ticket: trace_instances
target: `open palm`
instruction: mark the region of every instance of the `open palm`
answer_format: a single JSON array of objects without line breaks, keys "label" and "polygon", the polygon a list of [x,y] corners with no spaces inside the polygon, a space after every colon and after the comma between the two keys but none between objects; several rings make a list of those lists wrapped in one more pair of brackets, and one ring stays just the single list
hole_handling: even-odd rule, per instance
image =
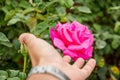
[{"label": "open palm", "polygon": [[79,59],[75,61],[73,65],[69,64],[69,63],[71,59],[69,56],[65,56],[62,58],[58,52],[54,49],[54,47],[49,44],[45,41],[39,38],[37,38],[33,35],[28,33],[23,33],[25,34],[20,35],[19,39],[22,44],[26,44],[28,47],[28,49],[30,57],[32,64],[33,67],[37,66],[50,65],[55,67],[59,69],[63,72],[72,80],[84,80],[90,75],[94,68],[96,63],[94,59],[90,59],[84,66],[84,60],[81,58],[79,58]]}]

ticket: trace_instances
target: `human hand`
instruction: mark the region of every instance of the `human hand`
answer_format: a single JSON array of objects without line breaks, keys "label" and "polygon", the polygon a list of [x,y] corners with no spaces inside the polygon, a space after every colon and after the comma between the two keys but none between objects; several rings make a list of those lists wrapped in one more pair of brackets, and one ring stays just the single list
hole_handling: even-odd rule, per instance
[{"label": "human hand", "polygon": [[33,67],[37,66],[50,65],[55,67],[59,69],[64,73],[72,80],[84,80],[90,75],[93,70],[95,66],[96,62],[94,59],[90,59],[83,67],[83,65],[85,61],[81,58],[79,58],[79,59],[75,61],[73,65],[69,64],[69,63],[71,59],[69,56],[65,56],[62,58],[58,52],[54,49],[54,47],[49,44],[45,41],[39,38],[37,38],[33,35],[28,33],[23,33],[25,34],[21,34],[19,38],[19,39],[22,44],[26,44],[28,47],[28,49],[30,57],[32,64]]}]

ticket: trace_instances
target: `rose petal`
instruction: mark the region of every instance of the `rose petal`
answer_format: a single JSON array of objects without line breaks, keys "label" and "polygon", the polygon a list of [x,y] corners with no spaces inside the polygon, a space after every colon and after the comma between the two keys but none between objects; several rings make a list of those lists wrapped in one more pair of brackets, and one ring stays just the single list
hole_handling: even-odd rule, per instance
[{"label": "rose petal", "polygon": [[91,45],[85,52],[85,53],[89,58],[92,57],[93,47]]},{"label": "rose petal", "polygon": [[90,42],[92,40],[88,39],[84,41],[81,45],[81,47],[87,49],[90,45],[91,47]]},{"label": "rose petal", "polygon": [[91,56],[86,55],[82,53],[76,53],[78,54],[78,58],[83,58],[85,60],[89,59]]},{"label": "rose petal", "polygon": [[59,34],[56,32],[57,31],[53,29],[55,28],[50,28],[50,36],[53,42],[54,38],[59,38]]},{"label": "rose petal", "polygon": [[66,49],[63,51],[64,55],[68,55],[73,58],[77,57],[77,54],[74,53],[76,52]]},{"label": "rose petal", "polygon": [[90,44],[92,47],[93,41],[94,43],[94,38],[92,34],[91,34],[89,38],[90,40]]},{"label": "rose petal", "polygon": [[68,29],[63,29],[63,32],[66,39],[70,42],[72,42],[72,40],[67,30]]},{"label": "rose petal", "polygon": [[62,24],[59,22],[56,26],[57,33],[58,32],[61,36],[62,31],[63,27],[62,29]]},{"label": "rose petal", "polygon": [[79,37],[78,36],[78,32],[76,31],[72,34],[74,35],[71,35],[73,39],[73,41],[74,39],[76,43],[81,44],[80,40],[78,39]]},{"label": "rose petal", "polygon": [[54,38],[53,42],[56,47],[62,50],[64,50],[66,48],[62,40],[58,39],[59,38]]},{"label": "rose petal", "polygon": [[83,26],[85,26],[76,21],[75,21],[72,23],[73,27],[74,25],[77,31],[79,30],[83,30]]},{"label": "rose petal", "polygon": [[70,45],[69,44],[68,49],[73,50],[81,50],[83,47],[80,45]]},{"label": "rose petal", "polygon": [[56,27],[57,31],[59,34],[63,42],[66,43],[67,41],[63,33],[63,29],[64,29],[63,25],[59,22]]},{"label": "rose petal", "polygon": [[76,50],[87,49],[90,45],[91,47],[90,43],[90,39],[89,39],[85,41],[80,45],[70,45],[69,44],[68,49],[72,50]]}]

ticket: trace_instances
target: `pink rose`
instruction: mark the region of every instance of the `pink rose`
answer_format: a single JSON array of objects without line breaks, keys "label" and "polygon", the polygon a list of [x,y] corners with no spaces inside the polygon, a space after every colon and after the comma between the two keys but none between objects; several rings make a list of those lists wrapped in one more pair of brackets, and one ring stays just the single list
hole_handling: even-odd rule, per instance
[{"label": "pink rose", "polygon": [[75,21],[71,23],[68,22],[68,23],[61,24],[60,22],[56,25],[56,29],[52,28],[50,30],[50,36],[55,47],[56,47],[62,50],[64,54],[64,55],[68,55],[72,57],[71,58],[75,61],[78,58],[88,59],[92,57],[92,53],[93,49],[92,45],[94,41],[94,39],[93,35],[90,30],[89,30],[87,26],[83,25],[76,21]]}]

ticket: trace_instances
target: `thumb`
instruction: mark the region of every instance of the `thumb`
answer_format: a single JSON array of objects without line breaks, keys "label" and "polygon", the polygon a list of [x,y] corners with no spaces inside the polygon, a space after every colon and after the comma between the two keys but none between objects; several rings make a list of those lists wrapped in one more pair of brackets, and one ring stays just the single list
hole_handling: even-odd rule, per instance
[{"label": "thumb", "polygon": [[28,48],[29,52],[29,55],[32,62],[32,66],[36,66],[37,64],[38,59],[34,57],[38,56],[35,54],[33,54],[34,52],[35,51],[31,52],[31,48],[32,49],[34,48],[32,46],[36,45],[33,43],[35,43],[37,39],[33,34],[28,33],[24,33],[20,35],[19,38],[21,44],[26,44]]},{"label": "thumb", "polygon": [[30,57],[33,64],[33,66],[37,65],[38,62],[44,60],[49,60],[49,62],[53,60],[51,59],[55,58],[56,61],[62,60],[62,59],[59,53],[55,50],[53,46],[52,46],[44,40],[41,39],[36,37],[32,34],[28,33],[24,33],[20,35],[19,39],[22,44],[26,44],[28,47]]},{"label": "thumb", "polygon": [[20,39],[21,44],[27,44],[25,45],[29,46],[31,42],[35,42],[33,41],[37,39],[36,38],[33,34],[28,33],[24,33],[19,36],[19,41]]}]

